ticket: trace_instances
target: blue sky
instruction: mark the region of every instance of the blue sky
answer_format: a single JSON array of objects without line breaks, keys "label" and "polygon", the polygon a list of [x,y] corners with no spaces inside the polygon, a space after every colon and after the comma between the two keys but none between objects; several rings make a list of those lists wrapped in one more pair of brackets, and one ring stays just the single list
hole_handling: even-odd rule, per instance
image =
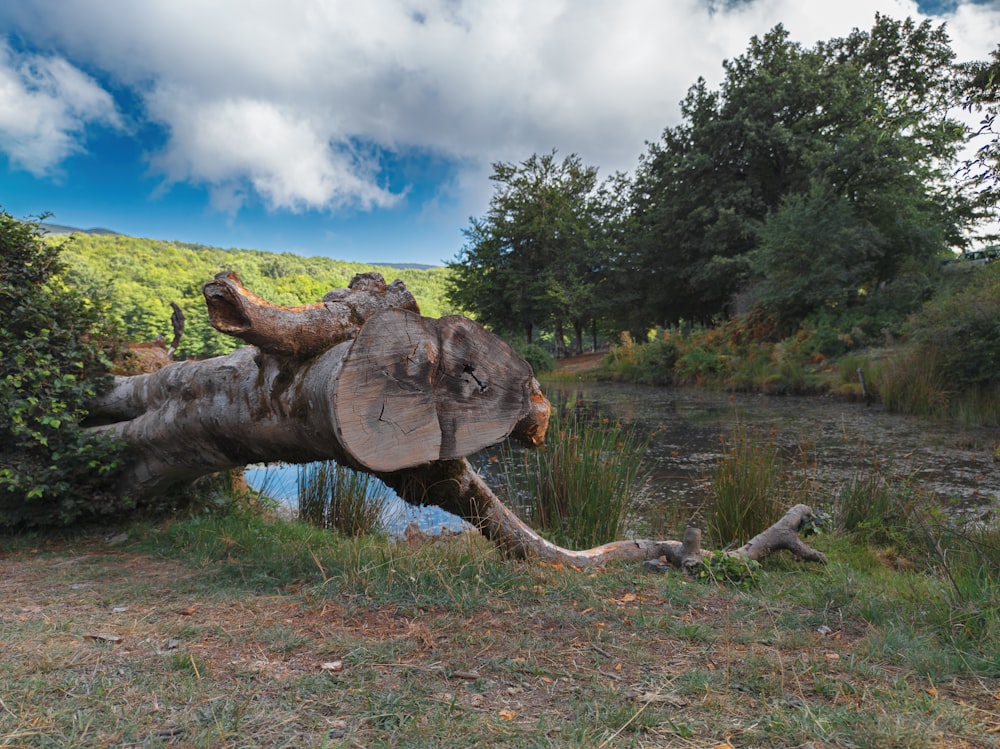
[{"label": "blue sky", "polygon": [[794,39],[808,45],[870,26],[876,13],[946,22],[959,60],[984,59],[1000,40],[1000,2],[871,0],[742,0],[364,0],[16,0],[0,3],[0,207],[17,216],[54,212],[53,222],[86,228],[103,227],[136,236],[365,261],[441,264],[459,253],[469,217],[485,212],[491,193],[491,163],[522,160],[537,152],[576,153],[604,174],[633,170],[647,143],[680,120],[678,103],[699,75],[715,86],[721,79],[723,60],[744,52],[750,38],[782,22]]}]

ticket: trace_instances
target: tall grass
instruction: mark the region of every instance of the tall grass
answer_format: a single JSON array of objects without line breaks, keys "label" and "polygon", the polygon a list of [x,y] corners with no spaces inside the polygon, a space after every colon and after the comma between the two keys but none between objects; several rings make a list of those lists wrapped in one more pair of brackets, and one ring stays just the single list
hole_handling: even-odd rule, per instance
[{"label": "tall grass", "polygon": [[555,542],[568,547],[585,548],[618,539],[622,535],[628,512],[641,498],[646,488],[646,475],[641,464],[650,440],[630,427],[602,418],[594,418],[575,413],[566,417],[556,412],[549,428],[546,444],[537,450],[516,451],[505,445],[500,456],[500,493],[512,506],[517,507],[534,527]]},{"label": "tall grass", "polygon": [[979,524],[960,526],[947,523],[938,525],[936,531],[928,534],[932,551],[949,585],[946,612],[948,629],[953,639],[969,641],[973,643],[996,642],[1000,639],[1000,529]]},{"label": "tall grass", "polygon": [[941,373],[938,356],[932,347],[921,347],[891,360],[883,367],[878,385],[883,404],[888,411],[930,418],[940,418],[948,414],[949,402],[945,380]]},{"label": "tall grass", "polygon": [[882,368],[878,381],[878,389],[885,407],[889,411],[936,419],[950,418],[967,427],[1000,425],[1000,386],[995,382],[963,383],[948,373],[941,353],[935,346],[925,344],[893,359]]},{"label": "tall grass", "polygon": [[746,428],[742,423],[738,422],[728,437],[723,437],[723,451],[712,477],[708,500],[705,506],[705,526],[714,543],[721,547],[742,544],[780,519],[785,509],[782,500],[785,484],[783,463],[781,453],[772,436],[766,439]]},{"label": "tall grass", "polygon": [[354,471],[333,461],[324,461],[299,467],[297,479],[298,501],[298,514],[300,519],[320,528],[334,529],[345,535],[355,536],[383,529],[381,518],[391,496],[391,490],[380,481],[366,474]]},{"label": "tall grass", "polygon": [[881,459],[877,454],[873,454],[867,464],[858,465],[844,486],[839,489],[834,498],[834,514],[838,528],[867,544],[891,544],[895,542],[898,529],[905,528],[918,508],[918,496],[908,483],[894,481],[891,477],[891,464]]},{"label": "tall grass", "polygon": [[[897,569],[919,574],[921,580],[935,582],[918,594],[923,625],[934,629],[962,651],[994,651],[1000,644],[1000,527],[977,520],[968,520],[948,511],[937,501],[917,489],[905,478],[893,478],[890,464],[873,455],[868,464],[859,466],[835,498],[834,511],[838,528],[856,547],[878,552],[879,559],[888,560]],[[901,590],[914,583],[913,578],[902,577],[897,581]],[[893,616],[886,612],[880,615],[887,620]],[[1000,660],[990,668],[1000,668]]]},{"label": "tall grass", "polygon": [[951,413],[953,418],[964,427],[990,426],[994,427],[1000,425],[1000,384],[992,384],[975,386],[959,394],[952,399]]}]

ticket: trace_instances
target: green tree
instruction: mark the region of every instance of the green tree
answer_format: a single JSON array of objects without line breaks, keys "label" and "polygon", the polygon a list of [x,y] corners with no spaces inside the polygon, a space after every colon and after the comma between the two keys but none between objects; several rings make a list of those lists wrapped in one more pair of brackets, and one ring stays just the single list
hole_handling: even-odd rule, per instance
[{"label": "green tree", "polygon": [[593,222],[591,258],[593,262],[591,273],[593,293],[587,303],[592,316],[590,323],[593,348],[599,347],[599,337],[613,340],[623,331],[628,331],[640,341],[648,327],[644,312],[644,290],[641,283],[643,276],[641,264],[630,239],[635,232],[632,198],[633,182],[625,173],[614,173],[600,185],[591,202]]},{"label": "green tree", "polygon": [[991,60],[974,63],[964,69],[965,109],[980,114],[982,118],[974,135],[974,141],[980,143],[974,155],[963,164],[962,175],[975,193],[978,206],[988,213],[992,213],[995,220],[1000,209],[1000,124],[997,119],[1000,109],[1000,44],[991,54]]},{"label": "green tree", "polygon": [[857,295],[858,291],[875,272],[874,265],[881,253],[879,233],[873,226],[857,218],[853,205],[822,182],[816,182],[809,194],[792,194],[778,210],[768,216],[760,232],[760,244],[755,257],[756,265],[766,271],[755,290],[758,302],[778,314],[780,319],[798,322],[820,308],[843,308]]},{"label": "green tree", "polygon": [[597,187],[597,168],[586,166],[573,154],[558,162],[554,151],[540,156],[536,154],[518,164],[499,162],[493,165],[494,193],[486,216],[471,219],[465,232],[466,243],[456,260],[448,264],[451,273],[446,290],[447,300],[460,310],[473,314],[479,321],[506,335],[522,335],[531,344],[536,328],[554,332],[558,346],[562,345],[564,323],[572,324],[579,344],[584,326],[593,316],[592,299],[602,261],[593,254],[594,214],[591,203]]},{"label": "green tree", "polygon": [[0,210],[0,526],[18,527],[67,524],[79,519],[117,513],[129,505],[111,492],[121,447],[81,426],[88,402],[105,382],[113,331],[101,300],[81,295],[63,282],[59,247],[43,242],[36,222],[23,222]]},{"label": "green tree", "polygon": [[[711,91],[700,79],[681,104],[683,124],[668,130],[643,158],[636,178],[634,252],[646,274],[649,320],[663,324],[685,318],[706,321],[727,314],[733,296],[763,279],[773,296],[760,300],[798,317],[843,294],[845,286],[876,288],[914,260],[928,260],[964,240],[964,230],[973,217],[968,200],[952,186],[951,171],[966,129],[948,114],[954,99],[952,54],[944,29],[908,20],[901,22],[878,15],[872,28],[807,49],[791,42],[780,24],[762,38],[753,37],[746,54],[724,63],[725,77],[719,91]],[[781,278],[796,280],[810,290],[809,303],[790,306],[778,287]],[[839,238],[835,244],[809,222],[837,223]]]}]

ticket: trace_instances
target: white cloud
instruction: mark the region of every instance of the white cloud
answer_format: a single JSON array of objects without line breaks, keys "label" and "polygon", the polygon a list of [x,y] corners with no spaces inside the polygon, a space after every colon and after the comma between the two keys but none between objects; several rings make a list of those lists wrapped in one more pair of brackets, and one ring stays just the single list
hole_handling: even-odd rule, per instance
[{"label": "white cloud", "polygon": [[249,185],[271,208],[295,211],[355,206],[365,209],[391,206],[400,198],[375,183],[376,165],[348,142],[331,141],[334,135],[301,114],[264,100],[225,98],[202,103],[187,93],[169,89],[159,89],[149,96],[150,113],[171,126],[170,140],[165,150],[153,157],[153,166],[165,174],[169,182],[207,183],[212,190],[214,206],[234,213],[247,197],[242,186]]},{"label": "white cloud", "polygon": [[76,153],[84,152],[85,130],[89,124],[98,124],[120,128],[121,121],[111,96],[90,77],[61,58],[36,55],[17,55],[0,39],[0,149],[6,152],[14,165],[38,176],[50,176],[63,160]]},{"label": "white cloud", "polygon": [[948,26],[952,42],[951,46],[960,60],[985,59],[988,53],[1000,46],[1000,8],[995,4],[961,4],[949,20]]},{"label": "white cloud", "polygon": [[[603,174],[633,168],[646,143],[679,120],[678,103],[700,75],[716,86],[722,76],[722,60],[745,52],[750,37],[783,23],[793,39],[807,45],[870,26],[877,11],[895,18],[919,15],[912,0],[839,0],[835,3],[804,3],[799,0],[752,0],[710,13],[706,0],[399,0],[124,0],[23,0],[0,9],[0,26],[5,18],[39,43],[55,44],[69,58],[102,68],[145,98],[148,116],[166,127],[169,142],[152,162],[170,180],[211,185],[216,201],[237,208],[252,190],[271,207],[292,210],[389,206],[398,198],[381,183],[376,161],[351,147],[364,142],[392,151],[426,150],[460,162],[483,188],[492,160],[519,160],[554,147],[600,166]],[[999,37],[1000,7],[963,3],[948,21],[959,57],[984,57]],[[470,185],[467,174],[453,182]]]}]

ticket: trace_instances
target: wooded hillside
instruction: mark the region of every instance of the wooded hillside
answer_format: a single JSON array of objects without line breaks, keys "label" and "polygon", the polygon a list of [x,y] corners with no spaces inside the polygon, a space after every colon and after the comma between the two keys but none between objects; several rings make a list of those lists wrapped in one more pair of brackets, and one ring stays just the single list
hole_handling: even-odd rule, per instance
[{"label": "wooded hillside", "polygon": [[[292,306],[316,301],[331,289],[346,287],[353,275],[377,270],[390,281],[399,277],[414,294],[424,315],[435,318],[453,312],[444,300],[444,283],[449,271],[445,268],[403,269],[283,253],[279,254],[256,250],[215,248],[202,245],[137,238],[120,235],[101,236],[75,234],[60,255],[68,267],[67,281],[88,297],[99,291],[109,295],[113,314],[122,324],[128,340],[141,341],[172,337],[170,301],[176,302],[184,312],[187,326],[178,351],[178,357],[202,357],[230,353],[239,343],[215,331],[208,322],[201,288],[222,269],[234,271],[265,298],[277,304]],[[48,241],[67,242],[65,237],[54,237]]]}]

